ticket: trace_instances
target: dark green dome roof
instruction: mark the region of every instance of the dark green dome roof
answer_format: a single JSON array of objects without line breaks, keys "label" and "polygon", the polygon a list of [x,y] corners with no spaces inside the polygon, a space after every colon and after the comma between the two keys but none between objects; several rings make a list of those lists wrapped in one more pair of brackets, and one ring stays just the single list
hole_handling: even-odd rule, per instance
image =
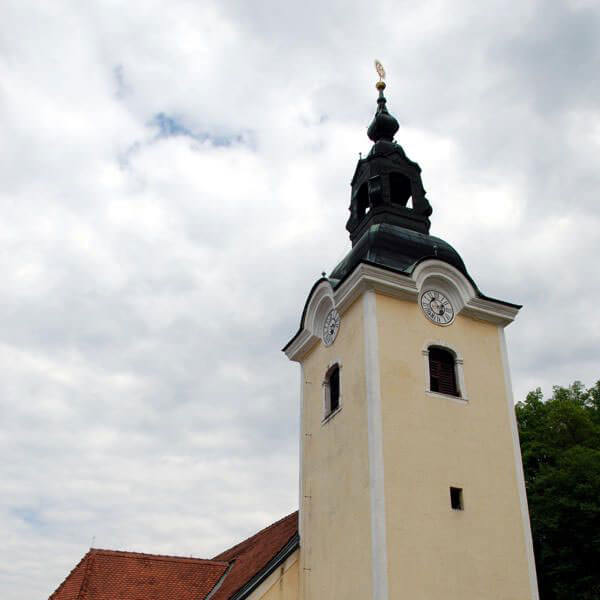
[{"label": "dark green dome roof", "polygon": [[330,275],[330,279],[339,281],[345,278],[361,261],[392,269],[405,274],[410,275],[418,263],[427,258],[440,260],[453,266],[472,281],[461,258],[454,248],[442,239],[395,225],[387,223],[378,223],[370,226],[345,257],[334,269]]}]

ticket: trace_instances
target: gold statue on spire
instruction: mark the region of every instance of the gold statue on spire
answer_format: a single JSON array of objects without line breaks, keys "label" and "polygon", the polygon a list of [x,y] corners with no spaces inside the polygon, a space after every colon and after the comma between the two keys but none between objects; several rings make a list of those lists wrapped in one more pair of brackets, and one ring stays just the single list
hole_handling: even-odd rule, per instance
[{"label": "gold statue on spire", "polygon": [[375,64],[375,68],[379,76],[379,80],[376,84],[376,88],[380,91],[384,90],[386,86],[384,81],[386,74],[385,70],[382,64],[379,60],[375,59],[374,64]]}]

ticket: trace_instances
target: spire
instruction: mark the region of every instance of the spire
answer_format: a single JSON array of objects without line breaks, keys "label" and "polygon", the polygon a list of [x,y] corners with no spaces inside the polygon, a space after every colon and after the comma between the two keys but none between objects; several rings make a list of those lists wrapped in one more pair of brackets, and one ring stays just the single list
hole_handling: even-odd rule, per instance
[{"label": "spire", "polygon": [[383,93],[386,86],[384,81],[381,79],[376,83],[376,87],[379,91],[379,96],[377,101],[378,107],[375,115],[368,129],[367,134],[370,139],[374,142],[381,140],[392,141],[394,136],[399,128],[398,122],[388,111],[386,105],[386,99]]}]

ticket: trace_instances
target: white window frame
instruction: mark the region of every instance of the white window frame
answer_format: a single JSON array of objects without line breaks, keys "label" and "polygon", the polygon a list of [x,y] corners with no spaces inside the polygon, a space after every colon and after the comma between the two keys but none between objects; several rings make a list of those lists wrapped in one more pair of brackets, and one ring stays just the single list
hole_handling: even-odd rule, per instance
[{"label": "white window frame", "polygon": [[[422,354],[424,359],[425,391],[430,396],[453,400],[463,404],[468,403],[468,398],[464,378],[464,363],[463,358],[459,351],[454,347],[446,342],[441,340],[429,340],[422,349]],[[459,394],[458,396],[438,392],[430,390],[430,383],[431,381],[429,363],[429,349],[432,347],[437,347],[451,352],[454,356],[455,376]]]},{"label": "white window frame", "polygon": [[[334,360],[327,365],[324,379],[322,383],[323,393],[323,415],[321,423],[323,425],[333,418],[336,415],[340,412],[343,406],[342,372],[343,366],[341,360]],[[333,411],[330,410],[330,401],[329,376],[332,370],[337,365],[339,372],[339,390],[338,407]]]}]

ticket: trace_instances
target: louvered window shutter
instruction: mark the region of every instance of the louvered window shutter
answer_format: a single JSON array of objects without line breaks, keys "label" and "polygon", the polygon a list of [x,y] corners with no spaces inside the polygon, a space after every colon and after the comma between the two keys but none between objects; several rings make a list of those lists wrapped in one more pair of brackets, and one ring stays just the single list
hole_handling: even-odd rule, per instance
[{"label": "louvered window shutter", "polygon": [[456,396],[460,396],[456,384],[455,361],[454,356],[448,351],[441,348],[429,348],[429,355],[430,385],[430,390],[436,392]]}]

